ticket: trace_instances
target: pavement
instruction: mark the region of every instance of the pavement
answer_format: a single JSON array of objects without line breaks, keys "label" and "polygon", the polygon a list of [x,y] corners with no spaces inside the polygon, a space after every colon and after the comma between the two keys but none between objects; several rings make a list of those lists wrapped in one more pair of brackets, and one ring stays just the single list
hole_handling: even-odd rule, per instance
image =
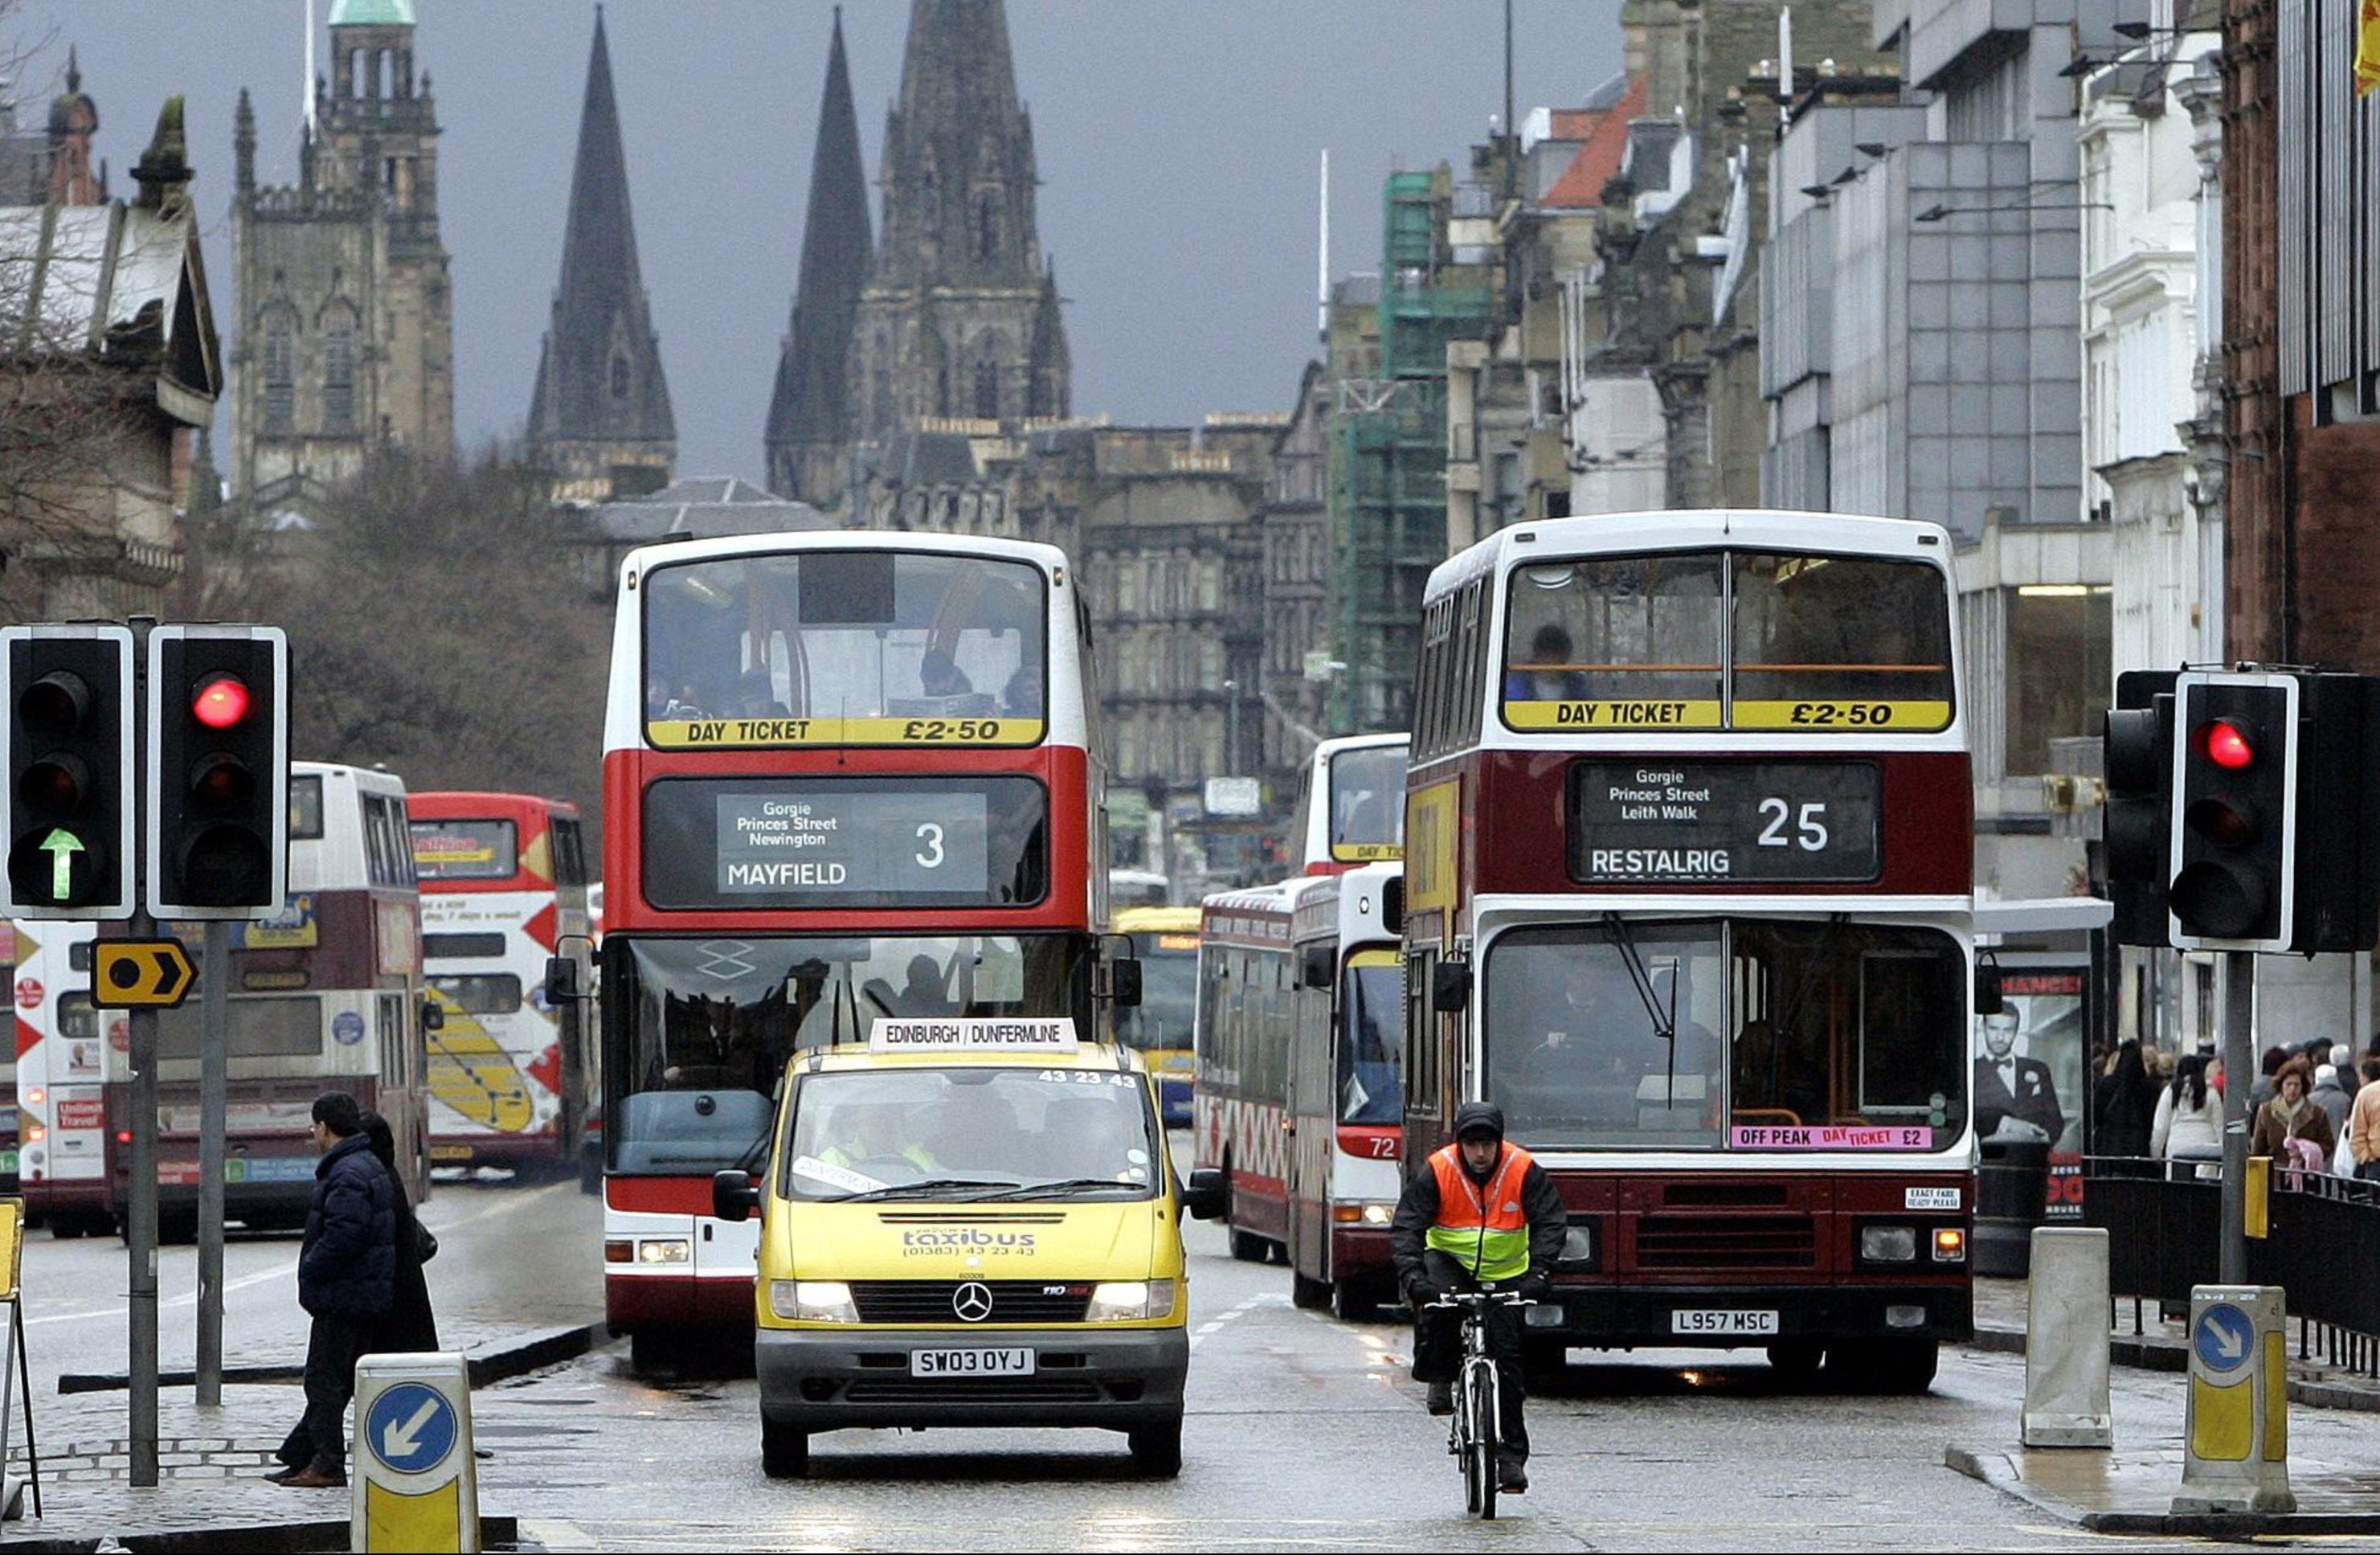
[{"label": "pavement", "polygon": [[[2301,1407],[2380,1412],[2380,1377],[2368,1370],[2333,1363],[2322,1352],[2321,1339],[2305,1324],[2293,1325],[2289,1382],[2289,1402]],[[2180,1374],[2187,1369],[2188,1347],[2186,1312],[2170,1322],[2160,1318],[2157,1302],[2123,1297],[2115,1301],[2116,1321],[2110,1335],[2110,1355],[2115,1365]],[[1975,1348],[2022,1355],[2025,1352],[2029,1287],[2022,1280],[1978,1278],[1975,1282]],[[2367,1355],[2380,1351],[2366,1341]]]}]

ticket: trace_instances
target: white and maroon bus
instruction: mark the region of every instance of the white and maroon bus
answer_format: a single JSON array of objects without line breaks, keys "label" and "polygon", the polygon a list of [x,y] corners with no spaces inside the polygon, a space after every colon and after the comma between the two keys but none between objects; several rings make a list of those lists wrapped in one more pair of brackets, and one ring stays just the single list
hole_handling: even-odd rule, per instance
[{"label": "white and maroon bus", "polygon": [[1443,1143],[1457,1103],[1485,1098],[1560,1184],[1572,1224],[1553,1304],[1533,1311],[1530,1336],[1541,1363],[1576,1347],[1763,1347],[1782,1369],[1828,1368],[1852,1386],[1912,1391],[1931,1382],[1938,1343],[1973,1331],[1967,1240],[1974,1204],[1969,1050],[1973,1010],[1971,784],[1947,534],[1926,523],[1811,514],[1727,510],[1620,515],[1515,526],[1439,566],[1426,591],[1407,820],[1405,1151],[1414,1160]]},{"label": "white and maroon bus", "polygon": [[605,741],[605,930],[600,957],[606,1158],[604,1260],[609,1323],[640,1342],[700,1326],[751,1327],[757,1225],[712,1216],[712,1173],[759,1160],[784,1063],[796,1051],[866,1039],[876,1019],[922,1015],[1063,1015],[1095,1036],[1093,976],[1106,915],[1102,785],[1084,595],[1062,552],[1026,541],[912,533],[805,532],[674,542],[637,550],[623,561]]},{"label": "white and maroon bus", "polygon": [[443,1021],[428,1037],[428,1087],[431,1101],[431,1160],[440,1167],[573,1167],[600,1094],[600,1066],[591,1010],[580,1001],[551,1002],[544,993],[549,959],[560,954],[579,962],[584,983],[593,953],[586,862],[577,806],[531,795],[426,791],[410,796],[411,847],[420,886],[425,981]]},{"label": "white and maroon bus", "polygon": [[103,1053],[111,1040],[121,1052],[128,1043],[128,1012],[97,1010],[91,1000],[91,953],[96,924],[65,920],[24,920],[14,923],[17,1077],[20,1189],[30,1221],[47,1224],[55,1237],[69,1238],[113,1229]]}]

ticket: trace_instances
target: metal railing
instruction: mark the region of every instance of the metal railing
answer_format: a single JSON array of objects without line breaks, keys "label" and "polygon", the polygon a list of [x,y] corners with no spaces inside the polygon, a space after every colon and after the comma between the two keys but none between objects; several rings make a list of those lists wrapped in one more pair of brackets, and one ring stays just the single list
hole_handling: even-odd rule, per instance
[{"label": "metal railing", "polygon": [[[2270,1173],[2266,1235],[2247,1242],[2249,1282],[2282,1287],[2288,1311],[2299,1325],[2298,1357],[2380,1379],[2380,1183],[2276,1168]],[[2134,1333],[2143,1332],[2143,1302],[2187,1309],[2192,1285],[2217,1282],[2220,1259],[2220,1162],[2085,1157],[2084,1223],[2109,1232],[2110,1294],[2132,1299]]]}]

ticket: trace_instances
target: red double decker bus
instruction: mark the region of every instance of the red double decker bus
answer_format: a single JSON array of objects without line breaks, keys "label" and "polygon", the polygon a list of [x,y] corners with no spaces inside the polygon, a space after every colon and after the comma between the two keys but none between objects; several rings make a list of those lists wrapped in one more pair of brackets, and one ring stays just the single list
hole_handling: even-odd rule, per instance
[{"label": "red double decker bus", "polygon": [[1441,565],[1426,591],[1406,825],[1406,1160],[1439,1147],[1460,1100],[1487,1099],[1559,1183],[1572,1218],[1554,1301],[1532,1310],[1528,1332],[1541,1364],[1577,1347],[1762,1347],[1783,1370],[1828,1369],[1853,1388],[1916,1391],[1932,1381],[1938,1342],[1972,1334],[1972,798],[1947,535],[1930,524],[1827,515],[1734,511],[1624,515],[1546,522],[1507,529]]},{"label": "red double decker bus", "polygon": [[712,1216],[711,1174],[758,1167],[780,1077],[794,1052],[867,1039],[876,1020],[946,1016],[1063,1016],[1093,1035],[1096,932],[1106,918],[1102,782],[1083,592],[1062,552],[1038,543],[923,534],[811,532],[675,542],[635,551],[623,563],[606,732],[603,939],[600,957],[606,1163],[605,1270],[610,1325],[640,1339],[703,1324],[750,1329],[757,1225]]}]

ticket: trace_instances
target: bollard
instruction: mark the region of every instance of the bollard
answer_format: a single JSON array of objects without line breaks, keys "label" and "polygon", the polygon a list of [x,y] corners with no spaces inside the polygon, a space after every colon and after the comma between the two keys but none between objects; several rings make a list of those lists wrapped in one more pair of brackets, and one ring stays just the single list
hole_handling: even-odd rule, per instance
[{"label": "bollard", "polygon": [[357,1551],[479,1551],[480,1538],[467,1360],[461,1354],[370,1355],[358,1361],[356,1373],[350,1548]]},{"label": "bollard", "polygon": [[2020,1438],[2025,1447],[2111,1448],[2113,1440],[2110,1393],[2108,1233],[2105,1229],[2040,1227],[2031,1234],[2025,1393]]},{"label": "bollard", "polygon": [[2297,1505],[2288,1479],[2286,1294],[2280,1287],[2193,1286],[2182,1491],[2171,1504],[2175,1514],[2228,1511],[2293,1512]]}]

